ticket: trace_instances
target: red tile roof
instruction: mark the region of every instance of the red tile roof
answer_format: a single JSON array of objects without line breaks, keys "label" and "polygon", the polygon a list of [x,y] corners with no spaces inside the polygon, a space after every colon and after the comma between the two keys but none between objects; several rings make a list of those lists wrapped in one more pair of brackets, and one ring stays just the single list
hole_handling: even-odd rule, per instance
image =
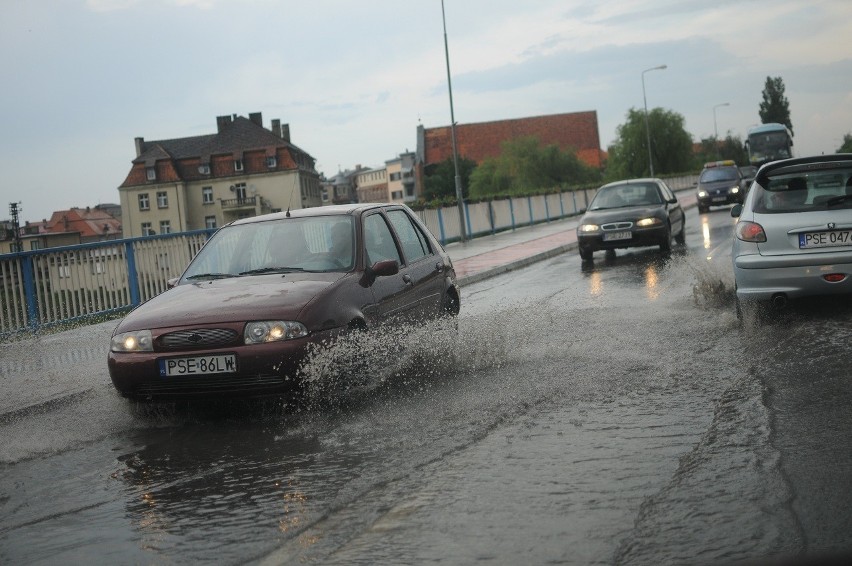
[{"label": "red tile roof", "polygon": [[[487,158],[500,156],[502,142],[520,137],[535,136],[543,146],[556,144],[563,150],[574,150],[580,159],[588,165],[598,168],[602,166],[603,154],[600,144],[596,111],[586,111],[468,124],[457,124],[456,131],[459,156],[480,163]],[[423,129],[423,164],[428,165],[440,162],[452,157],[452,132],[450,126]]]},{"label": "red tile roof", "polygon": [[120,234],[122,230],[120,221],[104,211],[95,208],[89,209],[73,208],[68,210],[55,211],[45,226],[45,232],[52,233],[79,232],[82,238]]}]

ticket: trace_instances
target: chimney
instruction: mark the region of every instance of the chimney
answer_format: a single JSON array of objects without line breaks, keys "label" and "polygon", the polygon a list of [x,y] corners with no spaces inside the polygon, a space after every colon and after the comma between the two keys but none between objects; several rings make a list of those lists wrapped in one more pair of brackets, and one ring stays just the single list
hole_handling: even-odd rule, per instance
[{"label": "chimney", "polygon": [[217,132],[220,133],[222,132],[224,128],[232,122],[231,116],[219,116],[216,118],[217,122]]},{"label": "chimney", "polygon": [[273,119],[271,123],[271,130],[277,137],[281,137],[281,134],[280,119]]},{"label": "chimney", "polygon": [[143,153],[145,149],[145,145],[144,138],[140,137],[136,137],[135,140],[136,156],[138,157]]},{"label": "chimney", "polygon": [[281,138],[285,141],[289,143],[290,141],[290,133],[289,124],[283,124],[281,127]]},{"label": "chimney", "polygon": [[254,113],[250,113],[249,116],[249,120],[256,125],[260,127],[263,127],[262,122],[262,114],[261,112],[258,112]]}]

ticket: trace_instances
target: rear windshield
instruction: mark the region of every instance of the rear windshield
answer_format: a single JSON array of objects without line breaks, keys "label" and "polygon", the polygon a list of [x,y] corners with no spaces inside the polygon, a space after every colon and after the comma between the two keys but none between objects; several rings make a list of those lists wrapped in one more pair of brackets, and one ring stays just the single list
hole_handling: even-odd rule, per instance
[{"label": "rear windshield", "polygon": [[754,211],[760,213],[802,212],[820,210],[852,209],[852,170],[801,174],[771,177],[766,187],[754,184]]}]

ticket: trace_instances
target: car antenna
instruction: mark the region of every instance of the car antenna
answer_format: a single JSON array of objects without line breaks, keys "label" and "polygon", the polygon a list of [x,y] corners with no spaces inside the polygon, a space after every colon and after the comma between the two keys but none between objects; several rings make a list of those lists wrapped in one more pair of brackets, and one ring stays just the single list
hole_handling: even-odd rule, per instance
[{"label": "car antenna", "polygon": [[295,191],[295,179],[293,185],[293,190],[291,190],[291,193],[289,198],[288,205],[285,216],[288,218],[291,217],[290,210],[290,206],[292,201],[292,197]]}]

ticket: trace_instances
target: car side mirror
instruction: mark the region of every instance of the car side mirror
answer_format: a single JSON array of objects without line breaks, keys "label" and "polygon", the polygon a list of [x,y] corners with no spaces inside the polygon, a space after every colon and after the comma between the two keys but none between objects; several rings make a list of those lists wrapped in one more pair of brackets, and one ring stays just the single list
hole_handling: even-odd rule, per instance
[{"label": "car side mirror", "polygon": [[737,218],[741,215],[743,206],[741,205],[743,204],[735,204],[732,208],[730,213],[732,217]]},{"label": "car side mirror", "polygon": [[176,286],[180,278],[179,277],[175,277],[167,280],[167,288],[171,289],[172,288]]},{"label": "car side mirror", "polygon": [[399,271],[399,262],[395,260],[383,260],[375,263],[371,266],[367,267],[364,272],[365,277],[362,280],[362,284],[370,286],[377,277],[396,275]]}]

